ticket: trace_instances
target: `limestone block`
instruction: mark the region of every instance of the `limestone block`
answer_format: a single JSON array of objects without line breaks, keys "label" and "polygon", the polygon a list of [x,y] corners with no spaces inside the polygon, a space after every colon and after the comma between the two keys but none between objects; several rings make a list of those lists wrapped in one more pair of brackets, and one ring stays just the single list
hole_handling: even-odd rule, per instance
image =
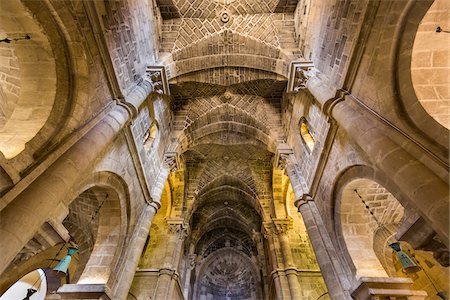
[{"label": "limestone block", "polygon": [[427,293],[424,291],[412,290],[411,288],[413,281],[408,278],[398,278],[376,277],[361,277],[358,282],[356,287],[351,295],[353,299],[361,300],[372,299],[392,299],[389,297],[395,297],[395,299],[412,300],[426,299]]}]

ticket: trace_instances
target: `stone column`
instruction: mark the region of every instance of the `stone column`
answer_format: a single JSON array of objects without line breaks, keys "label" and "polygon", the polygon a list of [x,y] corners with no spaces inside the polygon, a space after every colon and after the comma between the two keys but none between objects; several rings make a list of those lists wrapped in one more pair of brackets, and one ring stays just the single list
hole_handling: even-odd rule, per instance
[{"label": "stone column", "polygon": [[158,281],[155,293],[155,299],[168,299],[172,300],[175,287],[178,280],[178,275],[177,271],[182,250],[183,250],[183,243],[188,234],[188,225],[183,223],[184,222],[179,219],[168,221],[168,241],[165,259],[163,265],[165,267],[160,270]]},{"label": "stone column", "polygon": [[273,279],[276,291],[277,299],[290,299],[289,294],[289,285],[287,281],[286,277],[283,271],[279,268],[277,256],[276,251],[277,253],[277,247],[275,243],[274,236],[274,231],[273,224],[269,223],[264,224],[264,236],[267,241],[269,245],[269,249],[271,257],[272,265],[272,269],[271,276]]},{"label": "stone column", "polygon": [[192,271],[195,269],[196,261],[196,254],[194,253],[195,247],[194,249],[194,245],[191,245],[188,258],[188,264],[185,277],[184,292],[183,290],[184,298],[188,300],[190,288],[190,283]]},{"label": "stone column", "polygon": [[155,203],[149,203],[144,209],[136,225],[131,239],[128,246],[120,267],[119,275],[113,274],[111,279],[108,282],[108,286],[113,286],[113,299],[126,299],[129,290],[132,284],[133,279],[148,235],[154,215],[155,215],[159,207],[159,205]]},{"label": "stone column", "polygon": [[276,231],[279,239],[284,262],[284,270],[287,277],[289,286],[290,294],[292,299],[300,299],[301,295],[300,291],[301,289],[300,284],[297,277],[297,272],[295,264],[293,259],[288,236],[288,230],[292,228],[292,219],[274,219],[273,221],[275,225]]},{"label": "stone column", "polygon": [[304,195],[301,199],[296,201],[295,205],[297,206],[301,214],[309,236],[317,261],[319,265],[331,299],[351,299],[348,291],[350,287],[350,284],[347,278],[346,273],[340,261],[323,222],[320,214],[312,198],[308,195]]}]

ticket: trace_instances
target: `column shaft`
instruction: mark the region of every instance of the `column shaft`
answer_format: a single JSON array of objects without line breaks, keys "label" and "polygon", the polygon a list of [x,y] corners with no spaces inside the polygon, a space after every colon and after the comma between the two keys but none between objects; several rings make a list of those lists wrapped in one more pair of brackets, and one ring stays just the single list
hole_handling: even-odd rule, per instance
[{"label": "column shaft", "polygon": [[292,299],[300,299],[301,296],[300,291],[300,284],[297,277],[296,270],[294,263],[290,246],[288,237],[286,231],[279,234],[281,250],[283,254],[286,275],[288,280],[290,293]]},{"label": "column shaft", "polygon": [[137,267],[150,229],[153,218],[157,210],[157,207],[153,205],[147,205],[139,218],[138,223],[128,246],[125,258],[122,263],[122,268],[120,273],[120,277],[113,275],[114,279],[119,283],[114,287],[113,298],[116,299],[126,299],[129,290],[132,284]]},{"label": "column shaft", "polygon": [[299,210],[302,216],[314,251],[331,299],[351,299],[348,292],[349,286],[345,271],[342,266],[326,229],[321,219],[321,217],[314,202],[310,201],[304,202],[300,200]]}]

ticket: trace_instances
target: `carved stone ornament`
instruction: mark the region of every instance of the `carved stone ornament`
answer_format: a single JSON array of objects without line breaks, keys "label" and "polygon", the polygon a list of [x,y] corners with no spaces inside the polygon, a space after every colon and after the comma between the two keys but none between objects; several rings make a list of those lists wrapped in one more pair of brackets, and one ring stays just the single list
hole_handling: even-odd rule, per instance
[{"label": "carved stone ornament", "polygon": [[279,156],[277,168],[283,170],[285,170],[287,165],[290,163],[290,154],[281,153]]},{"label": "carved stone ornament", "polygon": [[153,91],[153,93],[160,94],[170,95],[170,92],[168,83],[167,78],[165,72],[165,68],[161,66],[149,66],[146,71],[148,76],[147,81],[149,81],[152,87]]},{"label": "carved stone ornament", "polygon": [[291,218],[287,218],[285,219],[275,219],[273,220],[276,230],[277,233],[280,234],[286,234],[289,230],[293,228],[293,222]]},{"label": "carved stone ornament", "polygon": [[265,239],[268,239],[272,237],[277,234],[276,229],[273,223],[271,222],[264,222],[263,225],[263,234]]},{"label": "carved stone ornament", "polygon": [[174,152],[169,152],[171,153],[166,153],[164,157],[164,162],[170,170],[172,172],[174,172],[178,170],[178,166],[176,157],[176,153]]},{"label": "carved stone ornament", "polygon": [[168,227],[168,231],[170,234],[179,235],[177,236],[181,239],[185,239],[189,234],[189,225],[185,223],[181,220],[168,220],[167,223]]},{"label": "carved stone ornament", "polygon": [[288,86],[289,87],[288,92],[297,92],[303,89],[307,89],[307,83],[309,79],[313,74],[313,70],[314,66],[312,62],[292,62]]},{"label": "carved stone ornament", "polygon": [[190,254],[188,257],[189,264],[190,268],[194,268],[196,264],[196,260],[197,256],[196,254]]}]

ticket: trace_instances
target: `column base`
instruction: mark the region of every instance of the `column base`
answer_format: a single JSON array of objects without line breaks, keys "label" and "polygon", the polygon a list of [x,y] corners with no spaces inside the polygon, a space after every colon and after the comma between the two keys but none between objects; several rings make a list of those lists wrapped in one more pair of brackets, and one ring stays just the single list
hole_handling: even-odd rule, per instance
[{"label": "column base", "polygon": [[424,300],[427,296],[427,292],[419,290],[414,290],[411,288],[413,281],[408,278],[399,278],[377,277],[361,277],[358,282],[358,285],[351,294],[353,299],[362,300],[386,300],[394,296],[396,300]]}]

